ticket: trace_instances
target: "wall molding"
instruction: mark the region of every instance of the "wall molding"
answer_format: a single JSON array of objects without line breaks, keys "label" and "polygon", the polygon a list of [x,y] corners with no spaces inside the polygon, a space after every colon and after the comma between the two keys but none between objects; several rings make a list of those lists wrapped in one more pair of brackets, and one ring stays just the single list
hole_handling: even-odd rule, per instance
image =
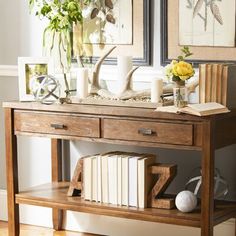
[{"label": "wall molding", "polygon": [[17,77],[18,75],[18,69],[17,65],[0,65],[0,80],[2,76],[7,77]]},{"label": "wall molding", "polygon": [[[137,70],[134,75],[134,80],[140,82],[150,82],[151,78],[156,77],[162,77],[163,75],[162,70],[157,70],[152,67],[139,67],[141,68]],[[16,65],[0,65],[0,77],[17,77],[18,75],[18,66]],[[110,81],[116,80],[116,77],[114,75],[114,70],[116,70],[116,66],[110,66],[104,65],[101,69],[101,76],[104,77],[105,80],[112,80]],[[72,70],[73,71],[74,71],[73,67]]]}]

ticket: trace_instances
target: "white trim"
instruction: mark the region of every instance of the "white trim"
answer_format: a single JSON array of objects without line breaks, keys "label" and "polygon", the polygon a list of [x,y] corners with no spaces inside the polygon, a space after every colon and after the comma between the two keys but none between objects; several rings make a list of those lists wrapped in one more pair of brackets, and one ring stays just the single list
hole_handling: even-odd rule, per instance
[{"label": "white trim", "polygon": [[[154,68],[150,67],[141,67],[135,72],[134,76],[134,80],[136,81],[143,82],[150,82],[150,79],[153,77],[162,77],[163,75],[162,70],[155,70]],[[2,76],[9,77],[18,77],[18,66],[16,65],[0,65],[0,80]],[[109,80],[111,81],[116,80],[116,76],[114,76],[114,70],[116,70],[116,66],[110,66],[104,65],[101,69],[101,76],[105,76],[104,77],[105,80]],[[72,67],[72,71],[74,70]]]},{"label": "white trim", "polygon": [[1,76],[12,77],[17,77],[18,75],[18,66],[16,65],[0,65],[0,78],[1,80]]}]

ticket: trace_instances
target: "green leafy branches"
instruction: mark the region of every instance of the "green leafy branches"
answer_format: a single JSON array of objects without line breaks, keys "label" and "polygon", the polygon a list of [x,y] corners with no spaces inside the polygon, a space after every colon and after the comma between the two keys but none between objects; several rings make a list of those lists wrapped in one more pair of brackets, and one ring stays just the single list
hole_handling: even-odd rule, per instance
[{"label": "green leafy branches", "polygon": [[[82,1],[78,0],[29,0],[29,5],[31,13],[32,12],[41,19],[46,18],[48,21],[48,26],[45,28],[43,38],[43,46],[46,47],[46,35],[49,33],[51,36],[51,44],[49,47],[51,51],[55,45],[55,38],[56,40],[55,34],[58,34],[59,39],[58,43],[60,44],[60,50],[67,51],[67,61],[70,66],[71,56],[68,55],[72,53],[68,50],[71,49],[71,45],[70,33],[72,29],[73,25],[79,23],[83,21],[82,13],[81,4],[87,4],[92,0],[86,0]],[[62,54],[60,51],[60,55]]]},{"label": "green leafy branches", "polygon": [[187,46],[185,46],[181,48],[181,51],[182,55],[178,56],[178,60],[180,61],[184,61],[186,58],[191,56],[192,55],[193,55],[192,51],[191,53],[189,47]]},{"label": "green leafy branches", "polygon": [[[48,19],[48,24],[44,31],[43,36],[43,48],[49,48],[50,52],[55,48],[58,50],[59,59],[61,68],[64,75],[67,91],[69,91],[68,84],[66,78],[66,69],[69,69],[71,64],[71,53],[72,49],[71,42],[71,33],[73,24],[81,23],[83,21],[82,12],[82,5],[89,4],[92,0],[38,0],[29,0],[29,7],[31,12],[32,12],[41,19]],[[66,55],[67,66],[64,65],[62,59],[63,55]]]}]

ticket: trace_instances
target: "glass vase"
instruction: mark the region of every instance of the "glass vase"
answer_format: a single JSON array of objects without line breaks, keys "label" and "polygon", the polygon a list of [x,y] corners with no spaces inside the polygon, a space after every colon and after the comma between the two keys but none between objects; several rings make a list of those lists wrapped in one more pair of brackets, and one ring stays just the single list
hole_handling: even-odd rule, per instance
[{"label": "glass vase", "polygon": [[174,89],[173,87],[173,92],[174,106],[180,108],[185,107],[188,103],[188,101],[187,90],[185,86],[185,82],[183,81],[180,82],[178,83],[179,82],[175,83]]}]

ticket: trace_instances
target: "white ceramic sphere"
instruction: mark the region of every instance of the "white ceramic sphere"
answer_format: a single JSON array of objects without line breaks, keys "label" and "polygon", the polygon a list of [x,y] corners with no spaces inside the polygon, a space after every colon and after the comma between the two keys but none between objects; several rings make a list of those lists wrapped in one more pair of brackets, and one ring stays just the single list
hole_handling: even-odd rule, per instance
[{"label": "white ceramic sphere", "polygon": [[193,211],[196,208],[197,204],[197,197],[190,191],[186,190],[181,192],[176,196],[175,203],[175,204],[178,210],[182,211],[180,212],[185,212],[185,213]]}]

